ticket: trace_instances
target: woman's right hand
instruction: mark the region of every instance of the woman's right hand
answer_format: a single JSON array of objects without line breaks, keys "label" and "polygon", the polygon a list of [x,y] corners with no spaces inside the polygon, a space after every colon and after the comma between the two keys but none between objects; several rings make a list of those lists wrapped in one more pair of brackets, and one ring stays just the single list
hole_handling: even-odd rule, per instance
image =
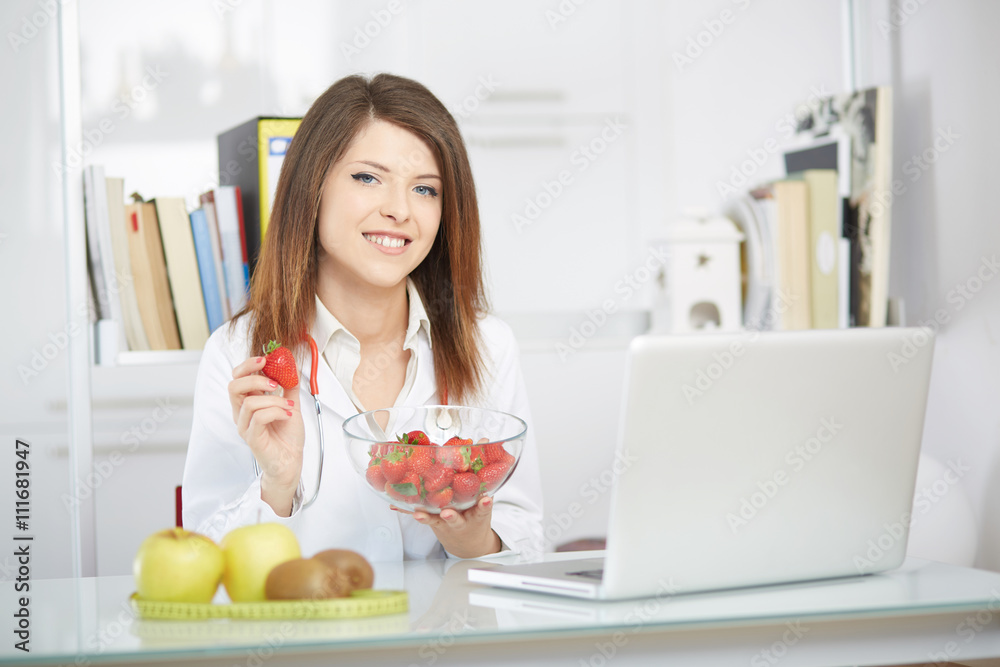
[{"label": "woman's right hand", "polygon": [[298,387],[283,390],[282,394],[270,395],[279,385],[260,373],[265,364],[263,356],[248,359],[233,369],[233,380],[227,387],[239,435],[246,441],[261,468],[262,474],[261,481],[262,497],[280,516],[289,516],[293,497],[298,486],[301,473],[304,442],[304,426],[300,406]]}]

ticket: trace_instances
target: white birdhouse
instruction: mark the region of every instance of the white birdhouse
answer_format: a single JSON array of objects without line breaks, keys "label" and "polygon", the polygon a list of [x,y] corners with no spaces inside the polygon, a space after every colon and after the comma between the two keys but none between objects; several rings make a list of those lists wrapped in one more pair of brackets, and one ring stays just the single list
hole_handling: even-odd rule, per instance
[{"label": "white birdhouse", "polygon": [[669,296],[664,306],[669,311],[667,331],[674,333],[691,333],[710,330],[727,331],[739,331],[742,325],[742,301],[740,243],[745,237],[730,220],[724,217],[713,217],[701,212],[686,212],[689,216],[668,226],[664,243],[667,247],[669,259],[666,266],[665,288]]}]

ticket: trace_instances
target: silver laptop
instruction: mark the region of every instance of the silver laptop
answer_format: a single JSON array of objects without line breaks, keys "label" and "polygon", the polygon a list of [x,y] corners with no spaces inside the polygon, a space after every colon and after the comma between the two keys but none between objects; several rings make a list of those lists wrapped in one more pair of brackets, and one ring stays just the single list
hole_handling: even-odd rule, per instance
[{"label": "silver laptop", "polygon": [[591,599],[621,599],[869,574],[898,567],[904,560],[935,338],[926,328],[857,328],[842,330],[638,337],[630,345],[617,459],[632,462],[617,471],[612,487],[607,543],[603,558],[544,563],[482,566],[468,570],[470,582]]}]

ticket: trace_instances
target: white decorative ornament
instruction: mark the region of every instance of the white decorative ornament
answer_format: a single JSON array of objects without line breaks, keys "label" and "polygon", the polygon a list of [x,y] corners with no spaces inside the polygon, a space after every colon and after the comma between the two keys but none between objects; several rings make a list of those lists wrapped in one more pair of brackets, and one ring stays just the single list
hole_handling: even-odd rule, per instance
[{"label": "white decorative ornament", "polygon": [[666,246],[669,258],[665,270],[665,290],[669,295],[662,307],[668,310],[667,316],[654,314],[654,322],[659,318],[660,330],[675,333],[693,333],[707,331],[739,331],[742,326],[742,288],[740,246],[745,237],[728,218],[709,215],[703,211],[690,209],[685,211],[685,217],[669,225],[662,245]]}]

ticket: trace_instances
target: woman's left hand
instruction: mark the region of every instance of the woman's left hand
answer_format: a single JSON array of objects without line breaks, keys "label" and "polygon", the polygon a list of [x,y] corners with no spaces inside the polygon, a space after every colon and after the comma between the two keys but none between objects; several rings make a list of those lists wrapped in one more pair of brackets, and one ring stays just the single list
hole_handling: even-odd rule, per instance
[{"label": "woman's left hand", "polygon": [[[491,521],[493,505],[493,498],[483,497],[475,506],[460,512],[452,508],[444,509],[439,515],[418,510],[411,513],[416,521],[431,528],[446,551],[459,558],[475,558],[498,552],[502,546],[500,538],[491,528]],[[394,507],[397,511],[408,513],[404,510]]]}]

